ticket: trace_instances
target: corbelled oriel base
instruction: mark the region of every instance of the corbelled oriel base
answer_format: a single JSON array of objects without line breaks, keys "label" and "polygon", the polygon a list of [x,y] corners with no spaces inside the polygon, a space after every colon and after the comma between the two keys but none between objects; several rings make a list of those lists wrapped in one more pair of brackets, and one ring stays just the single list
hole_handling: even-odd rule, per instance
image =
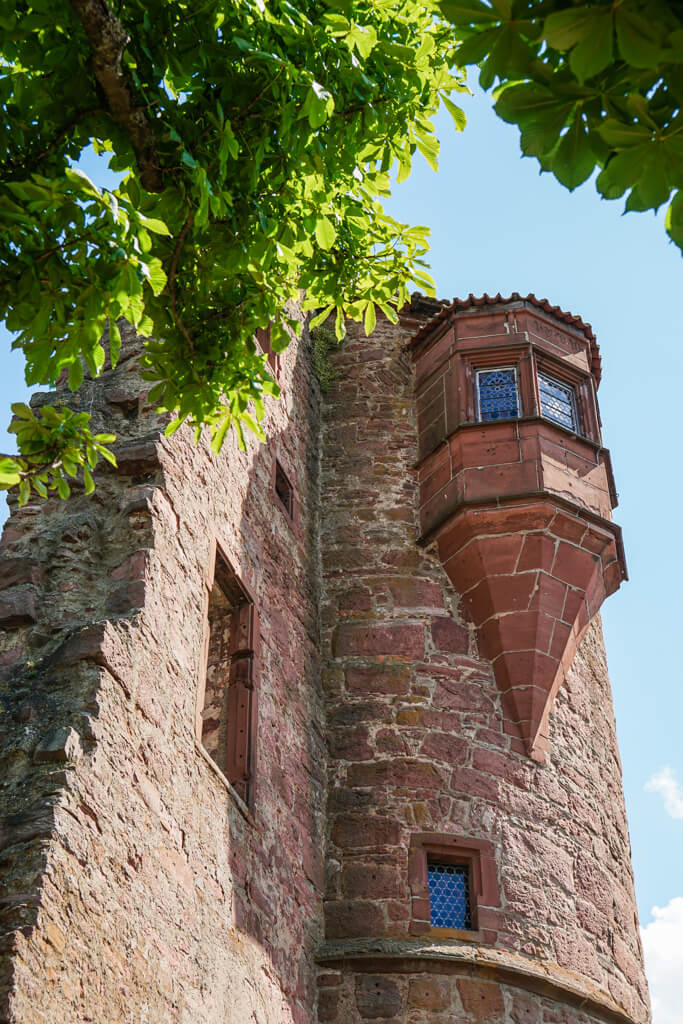
[{"label": "corbelled oriel base", "polygon": [[438,538],[439,554],[451,581],[462,595],[477,632],[482,653],[491,660],[499,687],[504,693],[510,719],[518,727],[528,755],[543,761],[547,752],[547,716],[554,697],[568,671],[586,627],[606,596],[618,588],[624,573],[617,528],[608,520],[589,522],[549,497],[540,500],[528,499],[495,506],[463,507],[444,526]]}]

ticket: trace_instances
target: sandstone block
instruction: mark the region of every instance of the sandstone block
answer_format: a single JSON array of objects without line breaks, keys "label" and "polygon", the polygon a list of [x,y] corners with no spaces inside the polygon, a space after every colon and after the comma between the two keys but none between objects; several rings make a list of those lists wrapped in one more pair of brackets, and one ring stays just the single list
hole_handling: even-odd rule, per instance
[{"label": "sandstone block", "polygon": [[57,729],[47,734],[37,747],[34,753],[34,760],[38,763],[48,763],[53,762],[60,763],[79,760],[83,753],[79,734],[74,729],[65,727]]},{"label": "sandstone block", "polygon": [[398,986],[393,980],[379,975],[362,975],[356,978],[355,997],[356,1006],[362,1019],[367,1020],[387,1019],[393,1017],[402,1010],[403,1003]]}]

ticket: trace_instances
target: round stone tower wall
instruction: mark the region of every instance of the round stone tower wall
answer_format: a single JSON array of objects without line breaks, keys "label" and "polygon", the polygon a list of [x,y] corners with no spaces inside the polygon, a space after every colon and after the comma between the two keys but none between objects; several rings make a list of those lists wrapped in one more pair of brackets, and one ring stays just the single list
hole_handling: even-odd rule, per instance
[{"label": "round stone tower wall", "polygon": [[[592,1024],[599,1021],[647,1022],[649,1018],[612,703],[599,618],[593,618],[547,721],[550,752],[544,764],[529,758],[488,662],[479,652],[476,632],[442,565],[436,546],[418,545],[417,422],[412,365],[405,347],[417,324],[406,319],[396,327],[383,320],[369,340],[354,328],[333,360],[336,377],[326,397],[323,449],[322,544],[325,597],[323,620],[329,749],[329,793],[326,940],[320,952],[319,1021],[335,1024],[380,1020],[403,1024],[551,1024]],[[430,850],[450,852],[469,865],[473,913],[471,927],[456,933],[431,927],[424,865]]]}]

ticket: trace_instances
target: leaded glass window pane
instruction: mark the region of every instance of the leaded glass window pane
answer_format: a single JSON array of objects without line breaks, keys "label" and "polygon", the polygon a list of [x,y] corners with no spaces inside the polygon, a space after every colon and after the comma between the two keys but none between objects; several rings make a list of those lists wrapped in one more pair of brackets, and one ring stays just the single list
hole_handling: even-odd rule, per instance
[{"label": "leaded glass window pane", "polygon": [[538,373],[541,412],[543,416],[572,430],[576,430],[575,396],[573,388],[558,381],[544,373]]},{"label": "leaded glass window pane", "polygon": [[482,371],[478,371],[477,378],[479,420],[486,421],[501,419],[514,418],[519,415],[519,402],[516,371],[514,367]]},{"label": "leaded glass window pane", "polygon": [[469,870],[467,866],[439,862],[428,858],[428,884],[430,899],[430,922],[432,926],[468,930],[472,930],[472,921],[470,901]]}]

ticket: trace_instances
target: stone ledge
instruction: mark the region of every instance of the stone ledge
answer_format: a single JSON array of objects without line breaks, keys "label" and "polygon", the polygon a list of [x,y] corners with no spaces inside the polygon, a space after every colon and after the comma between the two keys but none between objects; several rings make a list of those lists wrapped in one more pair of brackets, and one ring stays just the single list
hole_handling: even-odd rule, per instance
[{"label": "stone ledge", "polygon": [[342,969],[348,966],[354,970],[405,974],[414,972],[449,973],[474,969],[485,974],[488,979],[530,990],[537,994],[573,1004],[583,1010],[596,1014],[610,1024],[644,1024],[638,1018],[634,1018],[591,981],[552,962],[543,963],[509,951],[456,942],[449,943],[369,938],[346,940],[328,940],[322,943],[316,954],[317,964]]}]

